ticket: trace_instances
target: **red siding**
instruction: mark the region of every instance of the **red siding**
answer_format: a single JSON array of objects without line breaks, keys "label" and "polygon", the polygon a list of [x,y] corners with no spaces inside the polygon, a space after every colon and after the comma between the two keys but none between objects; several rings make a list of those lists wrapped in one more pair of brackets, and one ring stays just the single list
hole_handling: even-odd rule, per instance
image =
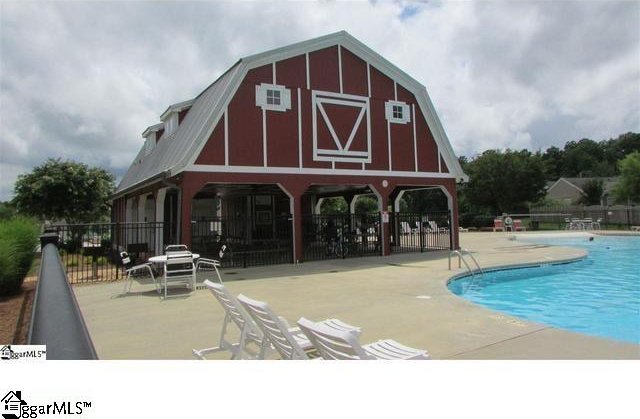
[{"label": "red siding", "polygon": [[184,118],[187,114],[190,108],[188,108],[183,110],[178,113],[178,124],[181,124]]},{"label": "red siding", "polygon": [[388,165],[387,122],[384,116],[385,102],[381,100],[372,99],[370,102],[371,120],[371,152],[372,162],[366,165],[366,169],[375,170],[388,170]]},{"label": "red siding", "polygon": [[266,65],[249,71],[237,91],[229,106],[229,165],[263,166],[262,143],[262,109],[256,106],[255,97],[255,86],[264,83],[272,83],[272,65]]},{"label": "red siding", "polygon": [[310,79],[311,89],[324,91],[339,92],[339,82],[338,51],[338,47],[334,46],[309,53]]},{"label": "red siding", "polygon": [[267,131],[267,160],[268,166],[277,167],[298,167],[298,128],[297,89],[292,89],[291,94],[291,109],[285,112],[271,111],[266,111]]},{"label": "red siding", "polygon": [[419,171],[426,172],[438,172],[438,152],[436,144],[428,127],[420,109],[416,107],[416,132],[417,140],[418,162]]},{"label": "red siding", "polygon": [[392,79],[383,74],[373,67],[370,67],[371,91],[371,97],[379,99],[390,100],[394,100],[394,83]]},{"label": "red siding", "polygon": [[390,124],[392,160],[392,171],[414,171],[415,167],[413,140],[413,128],[411,123],[405,124]]},{"label": "red siding", "polygon": [[410,104],[412,104],[416,103],[416,99],[413,97],[415,96],[403,87],[401,85],[397,84],[397,100],[400,101]]},{"label": "red siding", "polygon": [[367,70],[367,66],[366,62],[344,48],[341,48],[343,93],[364,96],[368,96]]},{"label": "red siding", "polygon": [[[300,55],[286,60],[280,61],[276,63],[276,80],[277,84],[295,88],[296,87],[306,88],[306,59],[304,55]],[[293,100],[293,93],[292,95],[292,102]]]},{"label": "red siding", "polygon": [[195,163],[198,164],[225,165],[224,124],[224,115],[215,127]]}]

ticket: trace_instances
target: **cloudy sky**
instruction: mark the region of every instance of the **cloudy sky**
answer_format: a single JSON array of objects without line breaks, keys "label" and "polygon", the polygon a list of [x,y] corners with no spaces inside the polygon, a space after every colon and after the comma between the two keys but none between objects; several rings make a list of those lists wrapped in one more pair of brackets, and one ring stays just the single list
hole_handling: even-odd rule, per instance
[{"label": "cloudy sky", "polygon": [[193,98],[240,57],[344,29],[374,49],[426,86],[457,154],[471,156],[489,148],[541,149],[579,138],[606,139],[628,131],[640,131],[640,2],[439,2],[375,2],[307,3],[261,2],[230,3],[114,2],[13,3],[0,1],[0,201],[12,198],[14,179],[50,157],[68,158],[104,167],[121,177],[142,144],[141,132],[154,123],[169,104]]}]

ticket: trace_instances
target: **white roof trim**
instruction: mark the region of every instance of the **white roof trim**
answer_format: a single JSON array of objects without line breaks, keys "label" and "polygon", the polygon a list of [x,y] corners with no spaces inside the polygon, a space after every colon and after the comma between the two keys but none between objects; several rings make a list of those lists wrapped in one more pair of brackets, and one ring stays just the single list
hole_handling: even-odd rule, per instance
[{"label": "white roof trim", "polygon": [[164,124],[163,123],[159,123],[148,127],[142,134],[142,137],[147,137],[149,133],[154,132],[156,132],[163,128]]},{"label": "white roof trim", "polygon": [[169,106],[165,112],[160,116],[161,121],[163,121],[167,119],[171,113],[178,112],[182,111],[183,110],[192,106],[195,100],[195,98],[189,100],[177,103]]}]

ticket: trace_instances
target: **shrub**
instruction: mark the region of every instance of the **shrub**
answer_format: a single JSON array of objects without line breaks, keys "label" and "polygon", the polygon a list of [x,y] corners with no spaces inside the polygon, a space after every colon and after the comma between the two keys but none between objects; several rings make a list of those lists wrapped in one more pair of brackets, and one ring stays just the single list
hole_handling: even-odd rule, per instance
[{"label": "shrub", "polygon": [[19,290],[25,277],[29,270],[35,257],[35,249],[38,243],[39,229],[38,225],[33,220],[26,218],[19,217],[8,220],[0,221],[0,295],[5,295]]}]

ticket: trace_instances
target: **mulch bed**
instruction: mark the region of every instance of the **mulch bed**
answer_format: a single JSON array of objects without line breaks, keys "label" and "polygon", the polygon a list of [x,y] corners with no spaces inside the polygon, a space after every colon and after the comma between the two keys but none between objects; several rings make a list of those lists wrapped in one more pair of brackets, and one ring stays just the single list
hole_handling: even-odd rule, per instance
[{"label": "mulch bed", "polygon": [[36,282],[35,278],[32,279],[28,278],[24,281],[21,291],[13,295],[0,297],[0,345],[7,344],[12,344],[21,345],[27,344],[28,333],[31,317],[32,308],[35,292]]}]

